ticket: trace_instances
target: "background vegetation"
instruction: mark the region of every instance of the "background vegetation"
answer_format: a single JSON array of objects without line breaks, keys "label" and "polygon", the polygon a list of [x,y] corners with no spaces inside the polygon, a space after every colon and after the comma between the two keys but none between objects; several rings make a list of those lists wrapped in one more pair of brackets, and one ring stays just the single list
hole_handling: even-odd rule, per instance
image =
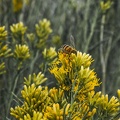
[{"label": "background vegetation", "polygon": [[[7,56],[5,55],[1,57],[0,61],[5,63],[5,68],[6,74],[1,73],[0,82],[0,113],[1,119],[6,117],[9,118],[9,109],[12,105],[12,101],[16,94],[18,96],[23,86],[23,77],[27,77],[29,73],[37,73],[41,70],[45,75],[45,76],[52,79],[52,77],[47,70],[47,62],[51,60],[45,59],[42,53],[45,47],[49,49],[51,45],[52,47],[56,47],[56,50],[59,49],[62,44],[70,44],[69,40],[71,35],[73,35],[75,42],[75,46],[77,50],[91,54],[94,60],[94,65],[92,66],[95,70],[98,76],[103,83],[101,87],[102,92],[111,95],[116,94],[116,90],[119,88],[120,84],[120,46],[120,36],[119,32],[120,28],[120,21],[119,23],[120,15],[119,13],[120,9],[120,0],[105,0],[106,4],[102,4],[101,0],[65,0],[51,0],[47,1],[41,0],[11,0],[13,1],[7,0],[0,0],[0,26],[5,26],[5,30],[7,30],[7,40],[1,44],[1,50],[4,45],[7,45],[11,52],[7,49]],[[39,40],[39,36],[36,31],[37,31],[35,25],[39,23],[39,20],[43,20],[45,18],[51,21],[50,29],[53,31],[47,33],[49,33],[44,45],[41,47],[37,47],[32,44],[29,38],[32,38],[36,40],[36,44]],[[32,51],[32,57],[24,63],[22,61],[22,66],[25,66],[24,69],[20,66],[21,64],[19,60],[14,57],[10,57],[14,53],[16,48],[16,44],[22,44],[27,43],[31,53]],[[21,20],[24,24],[22,28],[27,27],[24,34],[23,33],[23,38],[18,37],[14,36],[12,31],[10,27],[14,24],[19,23]],[[47,85],[51,85],[50,83],[46,83]],[[13,96],[12,92],[15,94]]]}]

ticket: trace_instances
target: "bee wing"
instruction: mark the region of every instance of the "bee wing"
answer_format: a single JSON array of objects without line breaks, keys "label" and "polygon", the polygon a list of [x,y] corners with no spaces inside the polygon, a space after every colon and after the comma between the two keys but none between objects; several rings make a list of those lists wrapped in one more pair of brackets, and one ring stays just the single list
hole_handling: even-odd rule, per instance
[{"label": "bee wing", "polygon": [[71,34],[70,39],[70,44],[74,49],[75,47],[75,42],[73,41],[75,41],[73,36]]}]

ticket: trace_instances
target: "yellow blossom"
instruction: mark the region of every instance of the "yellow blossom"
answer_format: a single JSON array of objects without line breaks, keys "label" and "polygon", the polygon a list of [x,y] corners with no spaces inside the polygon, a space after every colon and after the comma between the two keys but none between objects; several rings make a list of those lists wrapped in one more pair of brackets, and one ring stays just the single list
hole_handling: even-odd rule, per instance
[{"label": "yellow blossom", "polygon": [[55,50],[55,48],[51,47],[48,49],[45,48],[43,52],[43,55],[45,59],[50,60],[51,60],[57,56],[57,54]]},{"label": "yellow blossom", "polygon": [[118,89],[117,92],[118,97],[120,100],[120,89]]},{"label": "yellow blossom", "polygon": [[40,20],[38,24],[35,25],[37,35],[39,39],[36,44],[37,48],[44,48],[45,46],[46,40],[47,40],[49,36],[52,31],[51,26],[50,28],[50,24],[51,24],[49,20],[45,19],[41,20]]},{"label": "yellow blossom", "polygon": [[[93,102],[95,107],[96,105],[97,111],[100,113],[98,114],[102,116],[100,117],[104,117],[102,118],[107,117],[108,117],[108,118],[112,116],[116,115],[119,109],[119,104],[120,106],[119,102],[117,98],[113,96],[109,101],[108,96],[109,95],[102,95],[101,93],[97,93],[96,96],[95,94],[91,100],[93,106]],[[99,117],[101,116],[97,116]]]},{"label": "yellow blossom", "polygon": [[[44,110],[48,104],[49,102],[48,92],[48,88],[46,87],[44,88],[40,86],[36,87],[35,84],[33,84],[29,86],[24,85],[24,89],[21,91],[22,97],[24,100],[23,105],[21,106],[17,106],[13,109],[12,107],[11,110],[10,114],[14,116],[14,117],[18,119],[22,119],[25,117],[23,116],[27,116],[24,118],[33,118],[34,115],[34,119],[32,120],[34,120],[36,116],[40,117],[41,119],[43,116],[42,110],[43,112]],[[37,113],[35,112],[36,110],[37,112]]]},{"label": "yellow blossom", "polygon": [[12,0],[13,7],[13,11],[16,12],[20,11],[22,9],[23,5],[23,0]]},{"label": "yellow blossom", "polygon": [[29,42],[34,42],[35,40],[35,34],[31,33],[29,33],[28,35],[27,33],[27,38],[31,41]]},{"label": "yellow blossom", "polygon": [[20,22],[16,24],[12,24],[14,25],[10,26],[10,29],[13,35],[15,36],[19,36],[20,34],[20,36],[25,34],[25,33],[27,29],[26,25],[25,27],[23,23],[24,22]]},{"label": "yellow blossom", "polygon": [[5,73],[6,72],[5,69],[5,63],[3,62],[1,63],[0,64],[0,75]]},{"label": "yellow blossom", "polygon": [[0,28],[0,40],[5,40],[7,36],[7,31],[5,30],[5,26],[1,27]]},{"label": "yellow blossom", "polygon": [[[65,93],[69,100],[71,101],[71,97],[73,99],[76,99],[83,102],[87,95],[88,97],[88,92],[94,91],[95,87],[100,85],[99,80],[97,77],[95,72],[89,68],[90,65],[93,60],[89,54],[82,54],[82,53],[78,51],[77,54],[70,54],[70,55],[63,52],[59,52],[58,55],[58,61],[55,62],[50,69],[50,72],[54,75],[57,80],[59,84],[60,88],[66,91]],[[71,92],[76,95],[70,96],[72,95]]]},{"label": "yellow blossom", "polygon": [[40,21],[39,20],[39,24],[36,24],[35,28],[36,26],[36,32],[38,36],[42,39],[47,39],[49,34],[53,31],[52,30],[50,27],[50,21],[46,20],[48,19],[44,19]]},{"label": "yellow blossom", "polygon": [[0,43],[0,57],[8,57],[14,55],[11,53],[11,49],[9,49],[7,45],[2,45],[4,44]]},{"label": "yellow blossom", "polygon": [[51,102],[54,103],[63,102],[64,95],[64,91],[60,89],[52,88],[51,90],[50,88],[49,95],[51,99]]},{"label": "yellow blossom", "polygon": [[46,77],[45,79],[44,73],[43,75],[40,71],[37,75],[34,73],[31,75],[29,75],[28,79],[26,78],[23,79],[25,80],[24,84],[28,86],[34,83],[37,87],[38,86],[40,85],[48,79]]},{"label": "yellow blossom", "polygon": [[105,12],[109,9],[110,9],[111,5],[113,4],[112,0],[107,0],[106,2],[102,1],[100,2],[100,6],[102,11]]},{"label": "yellow blossom", "polygon": [[21,60],[25,60],[29,58],[30,56],[29,50],[28,46],[24,45],[19,45],[21,44],[17,45],[16,46],[14,52],[14,57]]},{"label": "yellow blossom", "polygon": [[[53,106],[52,107],[48,106],[46,107],[46,110],[44,115],[45,118],[49,119],[49,120],[64,120],[66,114],[67,115],[68,114],[68,109],[70,105],[68,104],[67,107],[65,108],[65,111],[64,110],[63,108],[61,110],[60,105],[58,103],[57,104],[53,104]],[[64,114],[64,118],[63,118],[63,114]],[[65,112],[65,113],[64,113]]]},{"label": "yellow blossom", "polygon": [[[114,96],[109,99],[108,94],[104,95],[100,92],[95,92],[95,87],[100,85],[99,80],[94,70],[90,68],[90,66],[92,62],[92,57],[88,54],[82,53],[78,51],[77,52],[76,54],[72,53],[68,54],[63,51],[58,53],[58,57],[57,60],[53,62],[49,70],[55,77],[58,83],[56,89],[55,87],[48,89],[48,87],[42,86],[41,85],[46,79],[43,74],[39,73],[38,75],[34,74],[33,75],[29,75],[28,79],[25,78],[24,89],[21,91],[22,97],[24,101],[22,106],[18,106],[13,109],[12,107],[11,110],[11,115],[15,117],[17,119],[23,119],[27,120],[29,119],[34,120],[38,120],[38,118],[42,120],[75,120],[82,120],[101,119],[105,120],[106,119],[114,119],[118,114],[119,116],[119,105],[120,107],[119,99]],[[43,53],[45,57],[46,55],[47,57],[47,49],[45,49]],[[119,89],[118,91],[118,96],[119,94]]]},{"label": "yellow blossom", "polygon": [[5,30],[5,26],[1,27],[0,28],[0,57],[7,57],[12,56],[11,49],[9,49],[7,44],[6,43],[5,45],[3,40],[6,40],[7,35],[7,31]]}]

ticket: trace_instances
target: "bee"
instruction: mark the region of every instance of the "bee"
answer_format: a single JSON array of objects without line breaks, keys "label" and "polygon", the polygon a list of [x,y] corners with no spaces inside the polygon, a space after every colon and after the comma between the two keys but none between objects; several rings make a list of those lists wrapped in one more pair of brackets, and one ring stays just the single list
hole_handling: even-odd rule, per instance
[{"label": "bee", "polygon": [[[59,50],[59,51],[70,55],[72,53],[77,54],[77,51],[74,46],[75,46],[74,41],[74,39],[72,35],[71,34],[70,39],[71,46],[66,44],[63,45]],[[73,47],[72,48],[72,46],[73,46]]]},{"label": "bee", "polygon": [[61,50],[62,52],[70,55],[72,53],[77,54],[77,50],[72,47],[72,46],[65,44],[60,48],[60,52]]}]

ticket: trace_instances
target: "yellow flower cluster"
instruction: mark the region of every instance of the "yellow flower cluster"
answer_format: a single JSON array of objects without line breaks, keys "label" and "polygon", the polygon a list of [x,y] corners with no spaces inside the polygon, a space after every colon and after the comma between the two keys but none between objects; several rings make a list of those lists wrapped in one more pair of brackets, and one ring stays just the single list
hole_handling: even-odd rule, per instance
[{"label": "yellow flower cluster", "polygon": [[57,102],[56,104],[54,103],[52,107],[48,106],[47,105],[46,110],[44,116],[46,118],[49,120],[64,120],[64,116],[68,115],[68,110],[70,106],[70,104],[68,104],[67,103],[66,108],[62,108],[64,107],[60,108],[60,106]]},{"label": "yellow flower cluster", "polygon": [[34,111],[33,113],[33,117],[32,117],[28,114],[25,115],[23,119],[24,120],[46,120],[42,118],[44,117],[43,116],[41,112],[38,112]]},{"label": "yellow flower cluster", "polygon": [[[42,120],[88,120],[105,119],[107,120],[112,118],[112,119],[119,114],[119,110],[120,104],[118,98],[117,98],[113,96],[109,101],[108,95],[104,95],[100,92],[95,92],[95,87],[100,85],[99,80],[96,74],[93,69],[90,69],[90,66],[93,60],[91,56],[88,54],[82,53],[78,51],[77,50],[77,54],[71,53],[69,54],[64,52],[58,52],[58,58],[52,65],[49,70],[55,77],[58,82],[58,86],[57,88],[53,87],[54,88],[49,89],[46,87],[41,85],[46,79],[42,73],[40,73],[37,75],[33,74],[32,76],[30,75],[28,79],[26,78],[25,77],[24,88],[21,92],[23,100],[23,106],[18,106],[13,109],[12,107],[11,110],[11,115],[18,119],[25,120],[38,120],[38,118]],[[118,94],[119,96],[119,92],[118,90]]]},{"label": "yellow flower cluster", "polygon": [[51,41],[56,47],[62,44],[62,40],[61,40],[60,36],[56,35],[54,36],[52,36],[52,41]]},{"label": "yellow flower cluster", "polygon": [[3,70],[5,69],[5,63],[3,62],[1,63],[0,64],[0,75],[5,73],[7,71]]},{"label": "yellow flower cluster", "polygon": [[28,27],[24,26],[23,22],[18,22],[20,23],[14,24],[11,26],[10,25],[10,29],[12,33],[13,37],[18,38],[24,37],[23,36],[26,32],[27,28]]},{"label": "yellow flower cluster", "polygon": [[7,43],[5,46],[2,41],[1,43],[0,41],[0,57],[8,57],[12,55],[11,50],[10,48],[9,50]]},{"label": "yellow flower cluster", "polygon": [[110,10],[111,5],[112,7],[113,1],[111,0],[106,0],[106,2],[102,1],[100,2],[100,6],[103,13],[105,13],[109,8]]},{"label": "yellow flower cluster", "polygon": [[39,117],[41,116],[42,118],[42,112],[45,108],[47,103],[49,102],[48,95],[48,89],[47,87],[43,88],[40,86],[36,88],[35,85],[36,84],[33,84],[29,86],[24,85],[24,90],[21,91],[22,96],[24,100],[24,102],[22,106],[20,107],[18,106],[14,108],[16,109],[11,108],[11,115],[15,116],[18,119],[23,119],[28,117],[32,118],[34,115],[34,117],[39,116]]},{"label": "yellow flower cluster", "polygon": [[34,73],[31,75],[29,75],[28,79],[26,78],[23,79],[25,80],[24,84],[28,86],[34,83],[37,87],[38,86],[47,80],[47,78],[44,78],[44,73],[43,75],[40,71],[37,75]]},{"label": "yellow flower cluster", "polygon": [[[80,100],[80,99],[82,100],[84,95],[84,97],[85,97],[88,92],[93,90],[94,92],[94,87],[97,86],[99,86],[98,80],[94,71],[92,70],[90,70],[89,66],[93,60],[92,60],[91,56],[90,56],[86,54],[82,54],[81,52],[77,52],[77,57],[75,54],[71,54],[71,55],[59,53],[59,58],[57,62],[56,60],[56,64],[53,65],[50,70],[51,73],[54,74],[57,80],[60,85],[61,89],[63,89],[67,91],[72,90],[72,92],[76,92],[76,98]],[[84,94],[83,96],[82,94],[83,92]],[[80,96],[82,95],[82,97]]]},{"label": "yellow flower cluster", "polygon": [[19,12],[21,9],[22,11],[22,9],[25,3],[27,5],[29,2],[29,0],[12,0],[12,5],[14,13],[15,12]]},{"label": "yellow flower cluster", "polygon": [[117,90],[118,98],[120,101],[120,89]]},{"label": "yellow flower cluster", "polygon": [[50,99],[52,103],[57,103],[61,102],[63,105],[65,101],[66,102],[64,98],[64,91],[60,89],[52,88],[51,90],[50,88],[49,95],[51,99]]},{"label": "yellow flower cluster", "polygon": [[27,45],[16,44],[13,55],[14,55],[14,58],[18,61],[18,65],[17,69],[19,70],[23,67],[23,63],[28,59],[30,58],[30,54],[29,49]]},{"label": "yellow flower cluster", "polygon": [[90,110],[89,106],[85,104],[80,105],[78,104],[79,105],[73,107],[76,107],[76,110],[73,109],[72,113],[71,111],[71,119],[74,120],[83,120],[83,119],[87,120],[91,120],[91,118],[95,115],[96,111],[96,108],[94,108]]},{"label": "yellow flower cluster", "polygon": [[108,118],[106,119],[113,117],[111,116],[115,116],[119,110],[120,104],[118,98],[117,98],[113,96],[109,101],[107,93],[106,95],[102,95],[102,93],[100,92],[96,92],[98,93],[91,93],[93,94],[89,93],[89,100],[88,98],[89,102],[89,103],[91,107],[94,106],[97,108],[97,113],[98,117],[101,117],[101,114],[103,119]]},{"label": "yellow flower cluster", "polygon": [[48,49],[45,48],[43,52],[43,54],[44,58],[48,60],[48,61],[51,60],[57,56],[57,51],[56,53],[55,48],[51,47]]},{"label": "yellow flower cluster", "polygon": [[24,45],[16,45],[14,52],[14,57],[21,60],[22,61],[23,61],[29,58],[30,56],[29,50],[28,46]]},{"label": "yellow flower cluster", "polygon": [[50,27],[50,21],[46,20],[48,19],[42,19],[44,20],[40,20],[38,24],[36,24],[35,28],[36,26],[36,32],[39,39],[38,43],[37,44],[38,49],[39,48],[44,47],[45,43],[48,38],[49,34],[53,31],[52,30]]},{"label": "yellow flower cluster", "polygon": [[31,33],[27,34],[27,37],[32,44],[35,40],[35,34],[34,33]]},{"label": "yellow flower cluster", "polygon": [[39,38],[42,39],[47,39],[48,35],[52,32],[52,29],[50,27],[50,21],[46,20],[48,19],[44,19],[41,21],[40,19],[39,24],[36,24],[35,28],[36,26],[36,32]]},{"label": "yellow flower cluster", "polygon": [[7,31],[5,30],[5,26],[1,27],[0,28],[0,57],[2,62],[0,64],[0,74],[2,74],[6,72],[5,69],[5,63],[3,61],[4,58],[14,55],[11,53],[11,49],[9,49],[7,43],[6,45]]},{"label": "yellow flower cluster", "polygon": [[23,5],[23,0],[12,0],[13,7],[13,11],[16,12],[20,11],[22,9]]},{"label": "yellow flower cluster", "polygon": [[7,31],[5,30],[5,26],[1,27],[0,28],[0,40],[5,40],[7,36]]}]

